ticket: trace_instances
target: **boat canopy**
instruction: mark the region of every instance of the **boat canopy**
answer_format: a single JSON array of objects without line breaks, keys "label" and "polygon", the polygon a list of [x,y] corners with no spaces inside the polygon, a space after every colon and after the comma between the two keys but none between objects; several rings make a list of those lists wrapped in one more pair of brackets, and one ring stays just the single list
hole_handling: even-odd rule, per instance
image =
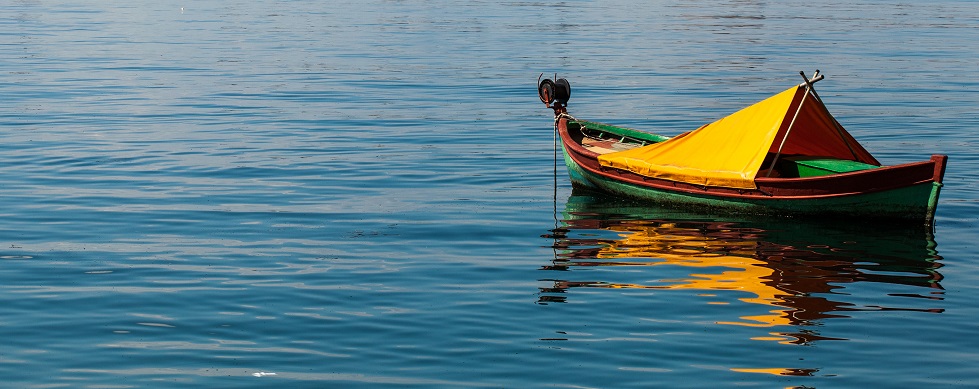
[{"label": "boat canopy", "polygon": [[700,185],[747,189],[756,189],[755,176],[765,177],[769,166],[763,164],[769,155],[816,157],[856,161],[880,167],[879,162],[866,150],[838,123],[818,97],[803,84],[793,87],[714,122],[662,142],[638,148],[598,156],[601,165],[626,170],[644,176]]}]

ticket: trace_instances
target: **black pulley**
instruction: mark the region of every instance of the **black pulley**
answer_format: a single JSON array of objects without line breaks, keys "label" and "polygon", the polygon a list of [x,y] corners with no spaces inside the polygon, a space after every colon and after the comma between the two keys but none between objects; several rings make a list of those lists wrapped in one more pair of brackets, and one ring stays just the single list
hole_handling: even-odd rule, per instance
[{"label": "black pulley", "polygon": [[561,105],[566,106],[570,98],[571,90],[570,84],[567,80],[563,78],[558,78],[554,83],[554,90],[553,99],[561,104]]},{"label": "black pulley", "polygon": [[553,81],[550,79],[544,79],[538,82],[540,83],[538,89],[540,100],[550,107],[552,104],[556,103],[562,106],[566,106],[570,98],[571,89],[570,84],[565,78],[560,78]]},{"label": "black pulley", "polygon": [[549,79],[545,79],[540,81],[538,90],[540,99],[545,105],[550,106],[553,101],[555,94],[555,85],[553,81]]}]

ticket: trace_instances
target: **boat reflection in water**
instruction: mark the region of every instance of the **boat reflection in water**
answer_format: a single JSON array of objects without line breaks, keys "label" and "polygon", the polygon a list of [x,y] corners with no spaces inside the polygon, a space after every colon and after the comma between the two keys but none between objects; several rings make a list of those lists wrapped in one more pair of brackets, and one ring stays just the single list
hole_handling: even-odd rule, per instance
[{"label": "boat reflection in water", "polygon": [[[675,290],[684,289],[702,291],[706,299],[729,291],[740,291],[744,296],[739,301],[773,307],[767,314],[741,316],[718,324],[763,327],[796,326],[792,332],[774,332],[753,339],[799,344],[829,339],[806,327],[825,319],[848,317],[847,311],[894,310],[942,312],[939,308],[907,308],[847,302],[848,293],[840,293],[849,284],[861,282],[900,284],[913,293],[888,294],[895,297],[914,297],[935,300],[942,300],[940,264],[933,237],[927,227],[908,226],[813,223],[797,219],[735,219],[643,206],[624,200],[613,199],[576,191],[568,200],[562,221],[549,237],[554,239],[555,259],[541,270],[553,271],[542,280],[549,285],[540,289],[539,303],[567,302],[575,288],[630,288]],[[606,280],[568,280],[576,275],[573,270],[598,266],[649,269],[645,279],[655,279],[645,284],[623,283]],[[606,277],[616,277],[615,271],[599,273]],[[658,277],[657,272],[669,274]]]}]

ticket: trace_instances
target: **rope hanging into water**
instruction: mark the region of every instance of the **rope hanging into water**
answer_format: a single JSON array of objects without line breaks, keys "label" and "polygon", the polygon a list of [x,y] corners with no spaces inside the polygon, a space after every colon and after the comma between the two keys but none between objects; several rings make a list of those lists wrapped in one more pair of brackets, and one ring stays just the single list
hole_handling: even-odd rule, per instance
[{"label": "rope hanging into water", "polygon": [[[558,169],[558,118],[555,118],[553,129],[553,202],[554,232],[557,231],[559,224],[557,213],[557,201]],[[555,249],[555,256],[556,254],[556,246]]]}]

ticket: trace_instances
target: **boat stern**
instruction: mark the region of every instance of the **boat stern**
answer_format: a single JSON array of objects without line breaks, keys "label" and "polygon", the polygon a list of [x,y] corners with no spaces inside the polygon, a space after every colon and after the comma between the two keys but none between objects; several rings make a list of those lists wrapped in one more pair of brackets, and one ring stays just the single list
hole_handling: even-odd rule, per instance
[{"label": "boat stern", "polygon": [[938,201],[941,189],[944,185],[943,180],[947,164],[947,155],[936,155],[931,156],[931,160],[934,164],[934,172],[931,192],[928,201],[926,213],[926,224],[931,225],[934,223],[934,219],[938,204]]}]

